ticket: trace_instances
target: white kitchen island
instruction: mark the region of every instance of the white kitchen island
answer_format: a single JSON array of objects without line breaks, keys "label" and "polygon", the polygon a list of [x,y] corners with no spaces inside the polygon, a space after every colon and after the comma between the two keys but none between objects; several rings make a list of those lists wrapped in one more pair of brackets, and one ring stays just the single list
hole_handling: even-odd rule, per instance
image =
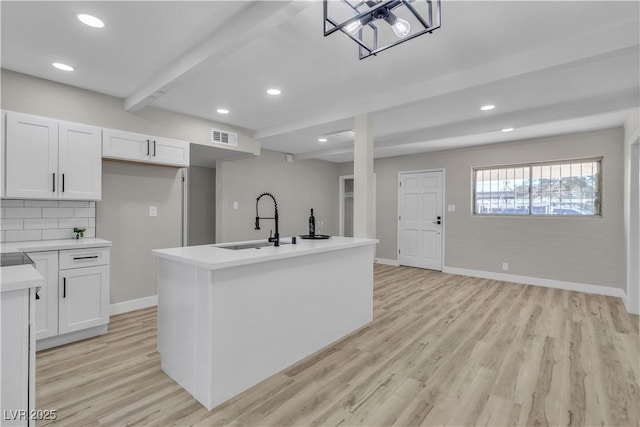
[{"label": "white kitchen island", "polygon": [[327,240],[299,240],[297,244],[235,250],[222,248],[233,244],[210,245],[154,250],[154,254],[159,257],[158,347],[163,371],[189,392],[209,410],[276,373],[372,321],[373,299],[373,267],[375,240],[334,237]]}]

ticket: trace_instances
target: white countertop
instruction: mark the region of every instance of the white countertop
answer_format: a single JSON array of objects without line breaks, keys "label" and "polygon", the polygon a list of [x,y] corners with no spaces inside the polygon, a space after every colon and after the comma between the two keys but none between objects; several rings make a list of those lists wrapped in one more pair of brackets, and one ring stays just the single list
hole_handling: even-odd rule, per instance
[{"label": "white countertop", "polygon": [[334,237],[324,240],[306,240],[298,238],[296,244],[290,244],[290,238],[282,239],[279,247],[269,246],[258,249],[248,249],[234,250],[221,248],[221,246],[229,246],[241,244],[265,242],[265,239],[247,242],[238,242],[164,249],[157,249],[152,251],[156,256],[212,270],[222,269],[239,266],[324,252],[376,244],[379,240],[371,239],[340,237]]},{"label": "white countertop", "polygon": [[3,292],[14,291],[28,288],[45,286],[45,282],[43,278],[31,264],[22,264],[24,265],[19,265],[3,267],[0,268],[0,291]]},{"label": "white countertop", "polygon": [[34,241],[14,242],[0,243],[0,253],[17,252],[33,252],[59,250],[72,249],[76,249],[111,246],[113,242],[97,238],[84,238],[80,239],[68,239],[50,240]]}]

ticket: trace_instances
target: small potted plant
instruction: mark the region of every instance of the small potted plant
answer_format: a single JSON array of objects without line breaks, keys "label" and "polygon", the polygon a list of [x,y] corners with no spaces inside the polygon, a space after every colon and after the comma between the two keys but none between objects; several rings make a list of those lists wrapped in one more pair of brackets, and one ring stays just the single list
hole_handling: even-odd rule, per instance
[{"label": "small potted plant", "polygon": [[86,228],[82,228],[74,227],[73,232],[74,230],[75,236],[76,239],[83,238],[86,231]]}]

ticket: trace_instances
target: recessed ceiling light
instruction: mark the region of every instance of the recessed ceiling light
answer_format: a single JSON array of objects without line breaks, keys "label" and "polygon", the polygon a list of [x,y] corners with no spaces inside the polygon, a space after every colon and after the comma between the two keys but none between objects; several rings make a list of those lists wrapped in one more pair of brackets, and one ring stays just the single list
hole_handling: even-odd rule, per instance
[{"label": "recessed ceiling light", "polygon": [[495,105],[485,105],[481,107],[482,112],[483,111],[486,111],[491,110],[495,108]]},{"label": "recessed ceiling light", "polygon": [[228,109],[220,108],[216,110],[218,112],[216,113],[223,114],[228,114],[229,112],[229,110]]},{"label": "recessed ceiling light", "polygon": [[319,139],[318,137],[318,142],[324,143],[327,142],[327,138],[321,137]]},{"label": "recessed ceiling light", "polygon": [[77,17],[82,23],[88,26],[95,28],[102,28],[105,26],[104,25],[103,21],[96,17],[91,15],[85,14],[78,14]]},{"label": "recessed ceiling light", "polygon": [[281,89],[271,88],[267,90],[267,92],[269,95],[273,95],[276,96],[281,94]]},{"label": "recessed ceiling light", "polygon": [[506,128],[502,129],[502,132],[510,132],[514,130],[514,128]]},{"label": "recessed ceiling light", "polygon": [[52,63],[52,66],[60,70],[67,71],[74,71],[74,68],[66,64],[57,62],[53,62],[55,63]]}]

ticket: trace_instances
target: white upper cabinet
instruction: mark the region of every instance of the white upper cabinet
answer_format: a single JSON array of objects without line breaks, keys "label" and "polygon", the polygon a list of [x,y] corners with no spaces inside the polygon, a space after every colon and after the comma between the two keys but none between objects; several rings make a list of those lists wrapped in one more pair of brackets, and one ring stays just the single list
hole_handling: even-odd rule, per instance
[{"label": "white upper cabinet", "polygon": [[64,122],[59,122],[59,152],[58,167],[61,178],[59,193],[59,199],[90,200],[101,200],[101,188],[102,136],[100,128]]},{"label": "white upper cabinet", "polygon": [[101,129],[94,127],[17,113],[6,113],[6,155],[4,161],[6,169],[6,185],[5,198],[44,199],[101,200]]},{"label": "white upper cabinet", "polygon": [[45,199],[57,198],[57,193],[59,181],[58,166],[58,121],[45,118],[21,114],[8,113],[6,117],[6,155],[5,159],[6,173],[6,197]]},{"label": "white upper cabinet", "polygon": [[133,161],[138,162],[151,163],[175,166],[189,166],[189,143],[187,142],[155,137],[139,134],[105,129],[103,132],[103,157],[108,158]]}]

